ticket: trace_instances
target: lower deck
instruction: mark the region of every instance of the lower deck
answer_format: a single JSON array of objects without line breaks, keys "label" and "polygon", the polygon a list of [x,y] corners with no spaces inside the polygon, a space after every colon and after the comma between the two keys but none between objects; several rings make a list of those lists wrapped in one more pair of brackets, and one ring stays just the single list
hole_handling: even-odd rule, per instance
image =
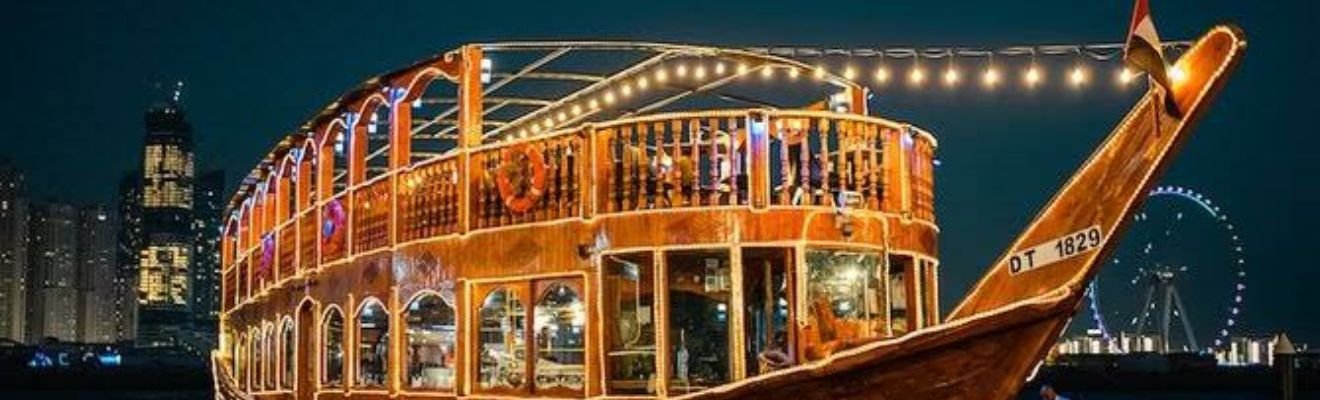
[{"label": "lower deck", "polygon": [[[678,235],[690,244],[639,245],[652,240],[630,240],[613,228],[626,225],[602,220],[585,231],[595,232],[595,243],[573,248],[578,239],[546,227],[415,244],[360,257],[278,284],[224,316],[221,363],[240,390],[258,398],[517,397],[561,398],[608,397],[673,397],[727,385],[776,370],[821,359],[866,342],[897,336],[939,322],[937,262],[930,247],[907,248],[886,226],[900,217],[863,213],[854,216],[855,230],[846,236],[808,235],[812,240],[760,237],[734,215],[730,230],[701,225],[734,240]],[[811,232],[811,225],[834,224],[833,218],[802,211],[802,230],[778,229],[773,232]],[[934,226],[912,223],[894,231],[934,230]],[[739,217],[754,220],[770,218],[762,215]]]}]

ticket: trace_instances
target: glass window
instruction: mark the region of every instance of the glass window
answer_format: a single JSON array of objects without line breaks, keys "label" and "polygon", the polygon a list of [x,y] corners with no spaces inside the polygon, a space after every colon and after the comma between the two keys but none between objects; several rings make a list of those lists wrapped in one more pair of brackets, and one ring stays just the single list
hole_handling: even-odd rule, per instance
[{"label": "glass window", "polygon": [[406,309],[405,317],[407,340],[407,387],[411,389],[453,389],[455,377],[456,344],[456,321],[454,309],[441,296],[434,294],[425,294],[411,302]]},{"label": "glass window", "polygon": [[746,376],[753,376],[790,366],[794,361],[790,347],[790,290],[787,263],[792,259],[793,251],[787,248],[771,249],[743,249],[743,281]]},{"label": "glass window", "polygon": [[908,272],[912,267],[912,257],[894,255],[889,257],[889,264],[888,268],[890,293],[890,328],[893,335],[901,335],[909,332],[911,323],[909,312],[909,276]]},{"label": "glass window", "polygon": [[534,331],[536,342],[535,387],[539,393],[556,390],[562,390],[579,393],[583,390],[584,384],[585,344],[585,331],[586,313],[584,304],[578,293],[581,289],[566,282],[558,281],[540,285],[539,298],[535,307]]},{"label": "glass window", "polygon": [[730,325],[731,271],[727,251],[709,251],[667,253],[669,310],[668,349],[673,365],[669,378],[669,387],[672,394],[690,393],[729,382],[731,378],[729,337]]},{"label": "glass window", "polygon": [[608,348],[605,368],[608,375],[607,394],[656,394],[656,349],[654,271],[652,252],[611,255],[605,257],[602,296],[606,299],[603,304],[606,322],[604,333]]},{"label": "glass window", "polygon": [[275,378],[276,377],[275,368],[277,364],[276,341],[276,333],[274,327],[268,325],[265,329],[265,347],[263,348],[265,355],[265,363],[262,365],[263,369],[263,387],[267,389],[276,389]]},{"label": "glass window", "polygon": [[808,328],[804,330],[804,356],[813,360],[825,357],[840,349],[852,346],[862,339],[884,335],[883,314],[883,288],[880,271],[880,257],[874,253],[839,250],[809,250],[806,255],[807,268],[807,314]]},{"label": "glass window", "polygon": [[253,364],[251,382],[253,382],[253,388],[260,390],[264,388],[264,382],[262,378],[265,367],[265,343],[264,336],[259,329],[253,332],[254,339],[252,343],[253,355]]},{"label": "glass window", "polygon": [[356,387],[375,388],[384,387],[386,372],[385,366],[388,357],[389,339],[389,315],[385,308],[378,300],[372,299],[364,304],[358,317],[358,341],[357,352],[358,366],[356,379],[354,383]]},{"label": "glass window", "polygon": [[480,314],[481,320],[479,335],[480,350],[478,372],[479,388],[483,390],[518,390],[526,387],[526,351],[525,332],[526,318],[523,306],[519,300],[517,292],[509,288],[498,288],[487,295],[482,303]]},{"label": "glass window", "polygon": [[295,345],[294,326],[292,320],[285,320],[283,328],[281,345],[283,346],[283,365],[281,381],[281,388],[287,389],[291,389],[293,385],[295,366]]},{"label": "glass window", "polygon": [[235,376],[239,382],[241,387],[246,390],[249,387],[247,379],[248,369],[248,350],[247,352],[248,341],[246,337],[240,336],[237,342],[235,350],[236,355],[235,360]]},{"label": "glass window", "polygon": [[336,388],[341,387],[343,378],[344,353],[343,348],[343,338],[344,319],[338,308],[329,310],[324,325],[324,351],[323,358],[325,366],[322,377],[322,386],[330,388]]}]

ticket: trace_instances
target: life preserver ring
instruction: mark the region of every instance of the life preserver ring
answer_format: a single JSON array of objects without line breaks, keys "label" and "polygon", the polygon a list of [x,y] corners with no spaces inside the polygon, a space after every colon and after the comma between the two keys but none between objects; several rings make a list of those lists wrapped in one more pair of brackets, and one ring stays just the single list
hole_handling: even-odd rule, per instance
[{"label": "life preserver ring", "polygon": [[547,181],[546,172],[546,166],[539,150],[529,144],[524,144],[502,153],[501,166],[496,173],[496,184],[503,203],[506,208],[515,213],[523,213],[529,211],[544,194]]}]

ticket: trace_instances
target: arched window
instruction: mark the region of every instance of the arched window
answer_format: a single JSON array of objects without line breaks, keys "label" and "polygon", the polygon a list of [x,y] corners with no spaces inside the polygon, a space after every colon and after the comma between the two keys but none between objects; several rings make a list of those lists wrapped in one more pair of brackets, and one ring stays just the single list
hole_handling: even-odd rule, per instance
[{"label": "arched window", "polygon": [[240,387],[245,390],[249,387],[247,383],[248,363],[247,354],[248,339],[246,335],[240,335],[236,342],[234,351],[235,355],[234,364],[235,378],[239,383]]},{"label": "arched window", "polygon": [[386,363],[388,359],[389,339],[389,314],[379,300],[371,299],[364,303],[358,315],[357,332],[358,345],[356,351],[358,366],[356,379],[354,383],[355,387],[372,388],[379,388],[384,387],[386,374]]},{"label": "arched window", "polygon": [[282,356],[282,365],[280,387],[283,389],[292,389],[293,386],[295,366],[295,353],[296,343],[294,325],[292,319],[286,318],[283,324],[281,336]]},{"label": "arched window", "polygon": [[276,338],[276,330],[273,325],[268,325],[264,328],[265,334],[265,364],[263,364],[264,373],[263,374],[264,388],[270,390],[276,389],[276,369],[278,357]]},{"label": "arched window", "polygon": [[405,316],[407,346],[407,387],[413,389],[445,390],[454,388],[457,352],[456,343],[456,321],[454,308],[440,296],[435,294],[424,294],[414,300],[407,306]]},{"label": "arched window", "polygon": [[342,387],[344,358],[343,341],[344,318],[338,308],[332,308],[326,315],[323,329],[324,345],[323,354],[324,366],[322,374],[322,386],[329,388],[335,388]]},{"label": "arched window", "polygon": [[541,287],[534,312],[536,349],[535,387],[538,393],[549,390],[559,390],[573,392],[582,392],[584,385],[585,341],[584,342],[586,315],[584,304],[575,288],[563,282],[553,282]]},{"label": "arched window", "polygon": [[264,389],[262,376],[264,371],[265,361],[265,340],[261,330],[258,329],[253,331],[252,350],[253,358],[253,366],[251,370],[251,376],[252,388],[259,390]]},{"label": "arched window", "polygon": [[525,364],[526,351],[525,340],[525,311],[515,291],[505,288],[498,288],[488,294],[483,301],[480,313],[481,321],[479,336],[479,365],[478,370],[479,388],[483,390],[518,390],[526,387]]}]

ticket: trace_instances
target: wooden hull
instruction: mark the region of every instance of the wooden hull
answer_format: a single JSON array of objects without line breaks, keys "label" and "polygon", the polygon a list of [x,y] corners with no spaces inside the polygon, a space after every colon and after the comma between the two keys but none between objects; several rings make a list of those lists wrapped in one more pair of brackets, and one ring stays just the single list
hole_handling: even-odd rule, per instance
[{"label": "wooden hull", "polygon": [[1027,376],[1042,358],[1070,317],[1079,299],[1077,293],[1061,291],[1031,302],[1017,304],[999,311],[921,331],[895,339],[877,342],[844,352],[821,362],[748,380],[726,389],[718,389],[688,397],[695,399],[886,399],[1006,399],[1016,395]]}]

